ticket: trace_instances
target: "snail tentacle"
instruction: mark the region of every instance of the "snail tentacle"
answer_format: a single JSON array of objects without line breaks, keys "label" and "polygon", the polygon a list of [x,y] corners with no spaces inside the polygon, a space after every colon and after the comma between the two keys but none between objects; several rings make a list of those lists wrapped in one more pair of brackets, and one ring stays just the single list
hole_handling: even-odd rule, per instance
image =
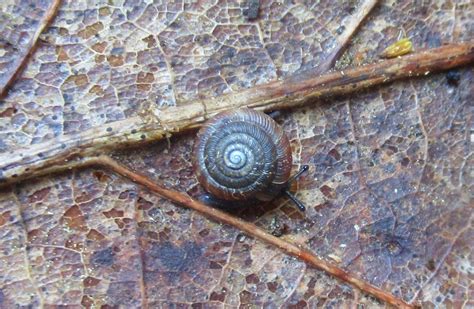
[{"label": "snail tentacle", "polygon": [[290,192],[287,190],[285,190],[284,193],[299,209],[300,211],[304,212],[306,209],[305,205]]},{"label": "snail tentacle", "polygon": [[300,210],[304,212],[306,209],[305,205],[289,191],[289,189],[292,183],[296,181],[302,174],[309,170],[309,166],[307,165],[302,165],[299,171],[288,179],[287,186],[287,190],[286,188],[283,192]]}]

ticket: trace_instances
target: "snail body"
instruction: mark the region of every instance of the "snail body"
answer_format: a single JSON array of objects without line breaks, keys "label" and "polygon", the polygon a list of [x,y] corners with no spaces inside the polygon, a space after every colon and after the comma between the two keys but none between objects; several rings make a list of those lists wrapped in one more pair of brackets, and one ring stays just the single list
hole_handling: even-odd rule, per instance
[{"label": "snail body", "polygon": [[222,112],[206,122],[198,133],[193,152],[193,166],[198,180],[205,190],[217,199],[230,202],[255,200],[260,201],[269,201],[287,192],[291,176],[292,160],[290,143],[284,132],[271,117],[261,112],[246,108]]}]

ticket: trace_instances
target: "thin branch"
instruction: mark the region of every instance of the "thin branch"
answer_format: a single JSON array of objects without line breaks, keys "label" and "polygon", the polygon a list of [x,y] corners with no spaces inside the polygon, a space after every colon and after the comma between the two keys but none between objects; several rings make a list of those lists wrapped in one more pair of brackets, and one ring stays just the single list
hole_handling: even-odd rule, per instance
[{"label": "thin branch", "polygon": [[6,78],[6,82],[2,85],[0,85],[0,99],[4,98],[7,93],[9,89],[16,80],[21,74],[25,66],[28,62],[30,58],[36,50],[38,41],[41,34],[51,23],[55,17],[57,13],[59,7],[61,3],[61,0],[52,0],[51,4],[45,13],[36,30],[32,38],[29,42],[26,48],[26,52],[23,56],[19,56],[15,61],[13,69],[9,73],[11,74]]},{"label": "thin branch", "polygon": [[110,150],[126,146],[136,146],[142,143],[154,141],[167,137],[172,133],[197,128],[205,121],[219,112],[244,106],[266,111],[297,107],[309,102],[314,102],[318,99],[341,94],[353,93],[366,88],[404,78],[424,75],[473,63],[474,59],[474,42],[448,45],[396,58],[337,72],[328,73],[318,77],[308,77],[304,74],[281,81],[274,82],[227,95],[194,101],[163,109],[151,109],[138,116],[115,122],[74,134],[64,135],[48,142],[31,145],[24,149],[19,149],[0,155],[0,184],[7,184],[57,171],[65,170],[80,165],[83,158],[92,157]]},{"label": "thin branch", "polygon": [[217,209],[210,207],[195,200],[185,194],[175,191],[169,190],[158,185],[149,178],[143,175],[129,169],[118,162],[107,156],[104,155],[87,160],[87,164],[102,166],[145,187],[149,190],[185,207],[192,209],[215,221],[232,226],[252,237],[258,239],[275,246],[287,254],[298,258],[310,265],[324,271],[333,276],[356,287],[364,292],[399,308],[415,308],[416,306],[409,304],[389,293],[361,279],[330,263],[319,258],[309,250],[305,248],[301,245],[297,245],[276,237],[268,233],[251,223]]},{"label": "thin branch", "polygon": [[344,30],[337,38],[337,46],[333,49],[331,51],[324,63],[317,67],[314,72],[310,73],[314,76],[321,74],[327,71],[332,68],[334,64],[340,57],[346,49],[353,36],[360,27],[363,22],[369,14],[378,3],[378,0],[365,0],[358,8],[358,10],[353,14],[351,19],[347,23],[343,23]]}]

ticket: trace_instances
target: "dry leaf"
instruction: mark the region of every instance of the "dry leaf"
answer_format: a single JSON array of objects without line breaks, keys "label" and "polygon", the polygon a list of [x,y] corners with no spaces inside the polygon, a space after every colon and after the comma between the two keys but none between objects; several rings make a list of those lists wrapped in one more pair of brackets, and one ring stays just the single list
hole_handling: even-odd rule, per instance
[{"label": "dry leaf", "polygon": [[[298,195],[309,207],[302,215],[285,200],[237,214],[269,231],[273,219],[288,228],[284,231],[325,259],[335,252],[344,268],[407,301],[416,301],[427,307],[468,307],[473,304],[468,291],[472,274],[472,176],[469,169],[473,164],[471,141],[473,81],[473,67],[461,68],[458,85],[448,83],[444,74],[406,80],[290,112],[279,119],[292,141],[294,161],[311,165],[310,171],[300,182]],[[348,306],[355,303],[371,307],[385,307],[380,302],[270,246],[241,235],[239,230],[219,224],[175,205],[108,171],[88,168],[26,181],[3,190],[0,196],[0,307],[56,305],[211,308],[263,306],[303,308]],[[103,1],[96,3],[64,0],[23,73],[0,104],[0,152],[27,152],[30,146],[91,128],[106,129],[116,121],[140,115],[146,111],[237,91],[312,70],[326,63],[340,46],[338,39],[364,2],[352,1],[261,1],[258,19],[248,21],[245,16],[246,1],[156,1],[152,4],[136,1]],[[448,43],[473,40],[473,6],[467,1],[423,1],[382,1],[355,33],[348,48],[336,65],[338,69],[351,66],[353,62],[373,62],[403,28],[418,50]],[[193,195],[201,192],[189,164],[193,134],[171,137],[169,149],[166,141],[142,148],[119,151],[117,158],[170,187]],[[51,2],[7,0],[0,3],[0,69],[3,77],[13,70],[9,64],[26,54],[26,47]]]}]

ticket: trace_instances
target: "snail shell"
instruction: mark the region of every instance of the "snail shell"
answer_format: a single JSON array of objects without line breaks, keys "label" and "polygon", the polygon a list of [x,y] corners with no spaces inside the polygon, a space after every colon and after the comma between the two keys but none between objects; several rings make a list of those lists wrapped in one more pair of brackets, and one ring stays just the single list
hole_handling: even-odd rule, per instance
[{"label": "snail shell", "polygon": [[292,160],[290,143],[283,131],[271,117],[263,113],[245,108],[220,113],[206,123],[198,133],[193,152],[193,164],[198,180],[207,192],[220,199],[229,201],[254,200],[268,201],[278,196],[287,185],[291,172]]}]

